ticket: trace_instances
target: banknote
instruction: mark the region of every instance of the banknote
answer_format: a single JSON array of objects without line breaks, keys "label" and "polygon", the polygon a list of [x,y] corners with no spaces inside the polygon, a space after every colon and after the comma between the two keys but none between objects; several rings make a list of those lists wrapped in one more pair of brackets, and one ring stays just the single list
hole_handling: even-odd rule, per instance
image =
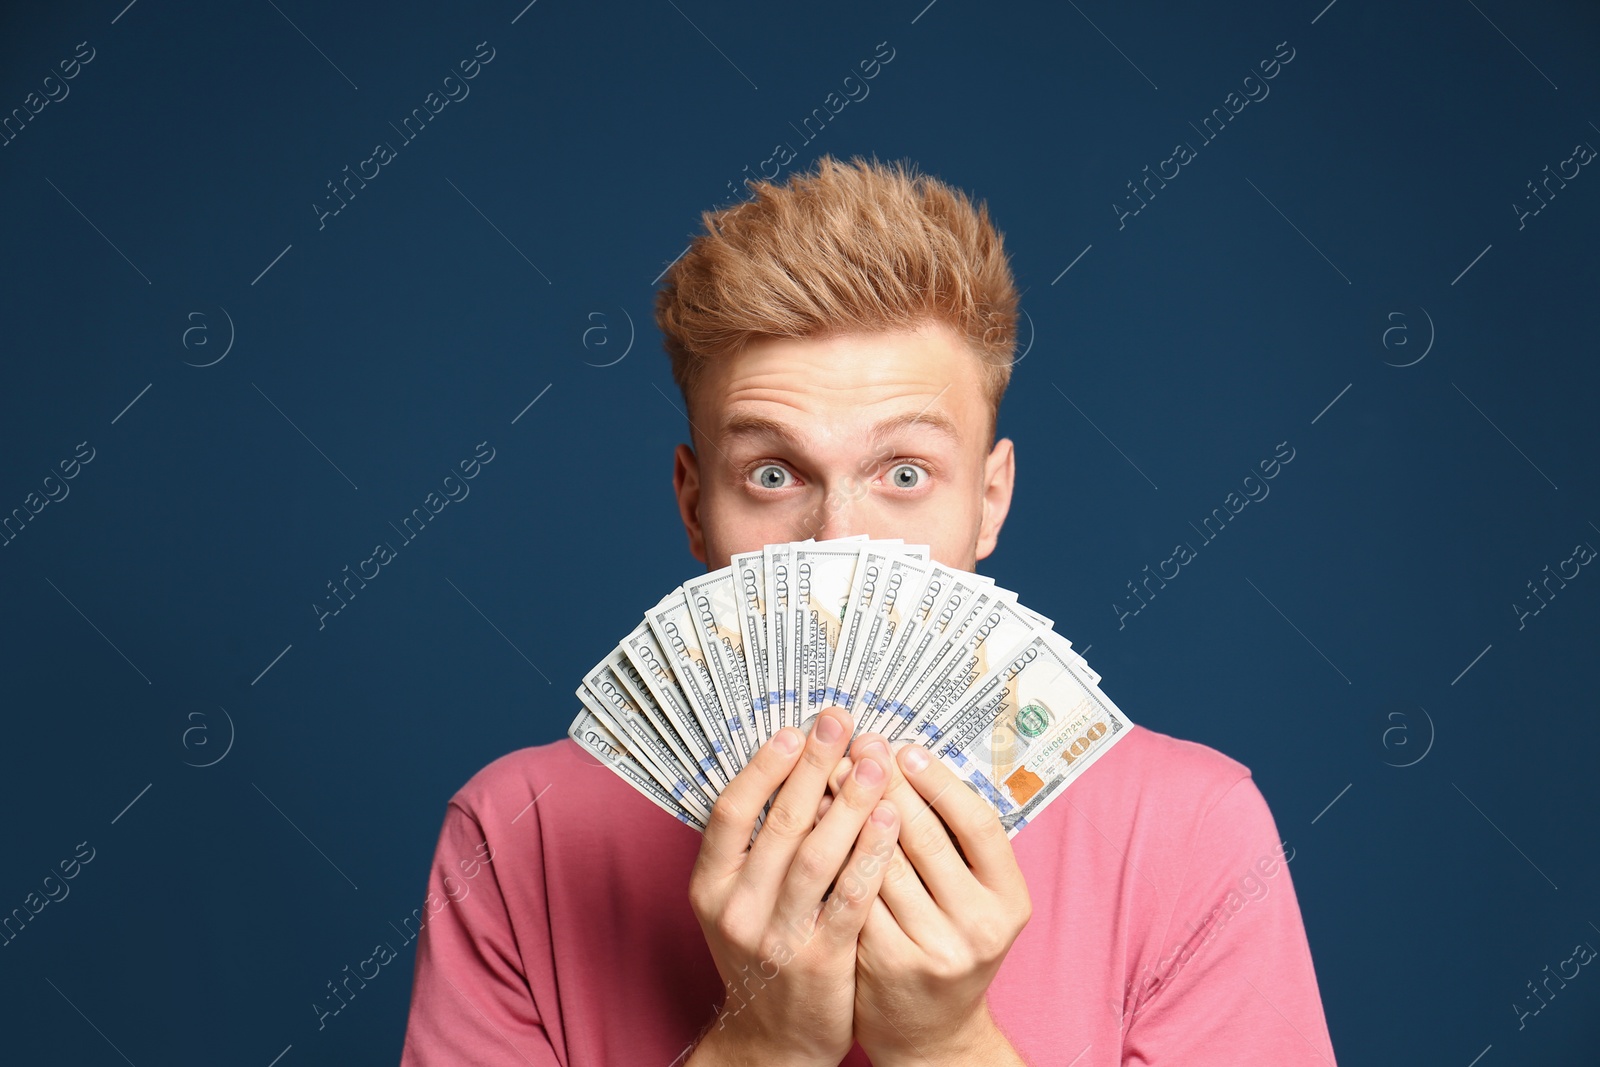
[{"label": "banknote", "polygon": [[659,713],[672,721],[692,752],[696,763],[724,787],[738,771],[731,754],[700,712],[691,703],[671,669],[647,622],[641,622],[618,647],[632,666]]},{"label": "banknote", "polygon": [[910,717],[901,719],[889,736],[892,741],[925,729],[929,724],[938,723],[975,684],[1030,637],[1041,631],[1015,602],[995,596],[980,599],[968,623],[952,640],[947,650],[928,672],[924,681],[906,697],[904,705],[911,713]]},{"label": "banknote", "polygon": [[[1054,621],[1029,608],[1017,605],[1041,630],[1050,631],[1055,642],[1061,649],[1072,650],[1072,642],[1066,638],[1054,632]],[[1070,657],[1076,665],[1077,671],[1096,685],[1101,681],[1101,676],[1090,667],[1082,655],[1075,651],[1071,651]]]},{"label": "banknote", "polygon": [[868,718],[867,709],[873,697],[872,681],[878,677],[883,663],[917,613],[919,604],[930,579],[930,569],[942,569],[924,557],[890,556],[884,568],[876,595],[861,609],[852,609],[852,623],[859,619],[860,635],[849,641],[850,650],[846,662],[841,665],[834,703],[850,712],[857,720],[858,733]]},{"label": "banknote", "polygon": [[739,709],[724,709],[718,696],[710,664],[697,636],[697,625],[680,586],[645,614],[647,623],[669,667],[706,732],[717,740],[735,770],[747,763],[750,755],[744,728],[745,716]]},{"label": "banknote", "polygon": [[786,623],[789,618],[792,586],[792,547],[788,544],[764,546],[762,550],[767,590],[765,600],[767,606],[766,645],[768,650],[767,675],[767,700],[773,714],[774,731],[795,721],[791,711],[795,703],[795,685],[790,662],[787,653],[793,642]]},{"label": "banknote", "polygon": [[902,671],[928,625],[942,608],[954,585],[967,575],[935,561],[929,561],[921,587],[909,609],[903,625],[899,626],[869,675],[861,681],[859,702],[861,721],[858,729],[878,729],[887,690]]},{"label": "banknote", "polygon": [[760,734],[749,677],[741,618],[742,610],[740,590],[731,568],[725,567],[683,583],[683,596],[709,669],[717,697],[737,742],[743,745],[746,758],[758,748],[764,739]]},{"label": "banknote", "polygon": [[1030,608],[1018,604],[1018,609],[1024,613],[1033,623],[1037,627],[1044,629],[1053,629],[1054,625],[1053,621]]},{"label": "banknote", "polygon": [[698,789],[659,734],[646,721],[642,710],[627,696],[609,668],[601,667],[594,670],[576,692],[580,700],[628,749],[676,802],[703,820],[708,816],[711,803]]},{"label": "banknote", "polygon": [[570,737],[585,751],[621,777],[630,785],[661,809],[680,821],[703,831],[705,823],[691,814],[657,783],[612,733],[586,708],[579,712],[568,731]]},{"label": "banknote", "polygon": [[824,541],[797,547],[794,552],[794,598],[789,608],[797,626],[791,633],[799,635],[794,650],[797,680],[799,721],[794,724],[805,731],[826,704],[826,680],[848,602],[857,562],[862,553],[861,543]]},{"label": "banknote", "polygon": [[1085,683],[1059,645],[1036,633],[1013,656],[980,682],[933,740],[932,751],[952,766],[964,782],[993,806],[1011,837],[1126,734],[1131,723],[1107,696]]},{"label": "banknote", "polygon": [[[623,695],[642,713],[653,730],[673,753],[675,766],[682,770],[706,801],[708,810],[724,783],[720,768],[711,757],[698,755],[703,737],[692,740],[684,734],[689,730],[699,734],[696,722],[678,722],[652,697],[642,674],[628,658],[620,645],[602,663],[610,669],[612,680],[621,687]],[[585,685],[602,696],[608,695],[596,684],[605,680],[586,677]]]},{"label": "banknote", "polygon": [[741,632],[749,693],[758,741],[762,744],[777,731],[769,696],[766,608],[767,589],[764,550],[735,554],[730,561],[739,600],[739,624]]},{"label": "banknote", "polygon": [[1056,644],[1063,650],[1070,650],[1070,658],[1074,662],[1079,673],[1098,685],[1102,677],[1090,667],[1082,655],[1072,649],[1072,644],[1070,640],[1055,632],[1053,620],[1018,603],[1017,607],[1031,620],[1038,629],[1050,632]]},{"label": "banknote", "polygon": [[1077,674],[1085,681],[1086,687],[1098,687],[1102,677],[1090,667],[1082,655],[1072,647],[1070,640],[1052,630],[1045,630],[1042,635],[1072,667]]},{"label": "banknote", "polygon": [[873,728],[885,733],[909,719],[914,711],[908,699],[930,675],[955,636],[983,602],[997,594],[997,587],[989,580],[980,581],[976,575],[962,575],[953,581],[943,600],[916,636],[914,644],[894,677],[884,681]]},{"label": "banknote", "polygon": [[872,631],[872,622],[877,605],[890,590],[890,574],[893,563],[919,564],[928,558],[928,545],[885,545],[869,544],[863,546],[852,579],[836,647],[831,658],[823,699],[824,705],[847,707],[852,701],[842,685],[848,681],[846,675],[858,666],[864,645]]},{"label": "banknote", "polygon": [[921,712],[920,702],[927,691],[942,674],[951,656],[958,653],[962,644],[981,616],[989,612],[994,603],[1009,596],[1009,591],[990,585],[980,590],[956,611],[940,617],[948,619],[925,654],[902,679],[886,705],[888,730],[891,737],[903,736],[907,727]]}]

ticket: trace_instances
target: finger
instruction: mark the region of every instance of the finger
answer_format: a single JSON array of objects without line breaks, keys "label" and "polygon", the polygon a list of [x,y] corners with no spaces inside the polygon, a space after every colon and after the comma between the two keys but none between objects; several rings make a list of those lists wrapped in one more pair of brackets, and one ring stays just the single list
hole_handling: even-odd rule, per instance
[{"label": "finger", "polygon": [[839,873],[863,834],[863,829],[882,796],[892,760],[887,747],[880,742],[866,750],[827,813],[799,846],[777,897],[774,919],[783,923],[801,923],[814,913],[826,889]]},{"label": "finger", "polygon": [[895,771],[885,792],[885,800],[896,807],[901,819],[900,845],[932,898],[942,910],[948,911],[961,905],[979,885],[974,875],[963,859],[938,814],[913,785],[904,770],[904,763],[912,749],[926,754],[926,750],[914,742],[899,744]]},{"label": "finger", "polygon": [[940,938],[953,934],[952,924],[936,903],[901,847],[897,844],[887,861],[883,881],[879,891],[880,900],[885,904],[906,936],[919,945],[937,944]]},{"label": "finger", "polygon": [[816,824],[816,811],[827,784],[827,777],[842,755],[852,727],[848,713],[830,706],[817,716],[797,762],[791,768],[767,814],[742,870],[742,875],[750,885],[760,887],[769,902],[773,900],[801,842]]},{"label": "finger", "polygon": [[829,779],[829,790],[836,795],[842,788],[844,783],[853,767],[853,760],[847,755],[840,759]]},{"label": "finger", "polygon": [[829,792],[836,795],[842,787],[853,765],[853,761],[848,753],[839,760],[829,777]]},{"label": "finger", "polygon": [[819,822],[833,802],[835,798],[831,795],[824,795],[819,802],[817,814],[817,821]]},{"label": "finger", "polygon": [[916,944],[907,934],[883,899],[880,889],[880,896],[871,902],[860,936],[863,945],[870,943],[874,957],[882,957],[891,960],[902,959],[916,950]]},{"label": "finger", "polygon": [[[900,752],[897,762],[906,778],[944,822],[959,844],[972,873],[981,884],[996,892],[1013,892],[1021,882],[1021,876],[1010,841],[994,808],[961,780],[950,767],[918,745],[909,745]],[[909,835],[914,841],[919,835],[914,829]],[[941,828],[941,836],[948,840],[950,836]],[[938,886],[930,886],[937,896]]]},{"label": "finger", "polygon": [[830,774],[829,783],[830,790],[836,794],[842,787],[853,766],[853,753],[858,753],[874,741],[880,741],[887,744],[887,738],[882,733],[875,731],[865,731],[853,737],[848,750]]},{"label": "finger", "polygon": [[837,882],[818,920],[819,927],[836,947],[846,945],[857,939],[876,901],[889,856],[892,852],[899,822],[894,807],[878,802],[872,809],[858,836],[849,862]]},{"label": "finger", "polygon": [[804,739],[798,730],[785,727],[755,753],[748,764],[731,780],[712,806],[696,864],[697,872],[724,878],[741,868],[758,816],[767,800],[789,774],[799,759]]}]

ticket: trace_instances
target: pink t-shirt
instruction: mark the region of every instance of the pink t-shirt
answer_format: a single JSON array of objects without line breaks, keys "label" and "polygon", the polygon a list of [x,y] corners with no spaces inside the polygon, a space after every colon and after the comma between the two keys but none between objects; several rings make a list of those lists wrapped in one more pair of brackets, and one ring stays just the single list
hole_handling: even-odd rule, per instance
[{"label": "pink t-shirt", "polygon": [[[991,1014],[1025,1060],[1064,1067],[1333,1066],[1334,1058],[1288,864],[1293,858],[1247,768],[1215,750],[1137,726],[1012,840],[1034,910],[989,988]],[[475,774],[447,805],[421,921],[402,1067],[668,1066],[680,1062],[723,1000],[722,986],[686,894],[701,835],[663,813],[568,739],[505,754]],[[869,1062],[857,1045],[843,1062],[853,1067]]]}]

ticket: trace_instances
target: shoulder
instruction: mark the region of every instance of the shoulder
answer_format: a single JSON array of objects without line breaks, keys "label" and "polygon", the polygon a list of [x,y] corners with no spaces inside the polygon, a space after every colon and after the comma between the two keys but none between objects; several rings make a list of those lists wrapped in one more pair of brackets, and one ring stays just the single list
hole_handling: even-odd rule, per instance
[{"label": "shoulder", "polygon": [[1103,756],[1100,767],[1092,768],[1081,784],[1087,787],[1093,778],[1094,786],[1084,791],[1105,794],[1108,802],[1131,807],[1155,805],[1166,809],[1190,809],[1201,815],[1242,782],[1250,778],[1250,769],[1244,764],[1207,745],[1182,739],[1134,724],[1129,735]]},{"label": "shoulder", "polygon": [[487,833],[510,839],[539,839],[546,850],[574,847],[592,851],[603,841],[608,847],[636,847],[641,840],[664,839],[679,847],[686,841],[699,840],[697,831],[670,818],[608,767],[602,764],[567,737],[552,742],[514,750],[493,760],[471,776],[450,799],[449,808],[474,820]]},{"label": "shoulder", "polygon": [[1218,857],[1232,850],[1236,835],[1253,840],[1272,834],[1271,817],[1246,765],[1207,745],[1171,736],[1138,724],[1015,839],[1019,856],[1032,855],[1031,861],[1052,869],[1067,861],[1068,854],[1080,849],[1110,848],[1107,857],[1141,856],[1140,871],[1168,887],[1182,880],[1198,853]]},{"label": "shoulder", "polygon": [[450,804],[483,821],[499,822],[517,819],[532,805],[557,792],[574,792],[579,788],[592,795],[595,790],[609,790],[616,777],[589,757],[568,737],[556,741],[514,750],[493,760],[474,773],[451,797]]}]

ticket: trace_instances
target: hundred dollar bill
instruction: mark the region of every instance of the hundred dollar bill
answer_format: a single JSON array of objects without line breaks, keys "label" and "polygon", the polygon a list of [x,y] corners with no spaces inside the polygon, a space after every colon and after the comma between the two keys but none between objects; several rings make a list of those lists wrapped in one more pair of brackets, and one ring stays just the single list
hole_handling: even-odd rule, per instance
[{"label": "hundred dollar bill", "polygon": [[682,590],[720,703],[737,742],[743,745],[745,761],[758,749],[763,739],[758,730],[741,625],[740,593],[731,568],[724,567],[684,583]]},{"label": "hundred dollar bill", "polygon": [[788,564],[788,594],[773,606],[782,608],[782,614],[771,622],[780,632],[775,644],[781,649],[782,661],[776,673],[783,690],[785,725],[799,727],[803,719],[806,696],[804,689],[804,662],[806,635],[806,617],[801,608],[802,578],[806,589],[810,587],[811,565],[807,563],[803,572],[796,553],[809,545],[791,544],[784,554]]},{"label": "hundred dollar bill", "polygon": [[774,731],[795,721],[791,711],[795,703],[795,686],[788,656],[791,638],[787,621],[791,615],[790,608],[792,589],[792,545],[764,545],[763,552],[766,585],[767,625],[766,646],[768,650],[767,675],[767,702],[773,710]]},{"label": "hundred dollar bill", "polygon": [[[1089,679],[1093,684],[1098,685],[1102,680],[1101,676],[1090,667],[1085,658],[1074,650],[1071,654],[1081,675]],[[1038,629],[1053,632],[1054,621],[1033,610],[1018,604],[1018,608],[1031,618]],[[1072,649],[1071,641],[1057,634],[1061,647],[1068,650]]]},{"label": "hundred dollar bill", "polygon": [[1063,658],[1069,662],[1088,686],[1098,686],[1102,677],[1088,666],[1087,662],[1072,646],[1070,640],[1052,630],[1046,630],[1044,634],[1046,641],[1056,648]]},{"label": "hundred dollar bill", "polygon": [[945,713],[955,709],[978,680],[988,675],[993,667],[1004,661],[1031,636],[1041,631],[1015,602],[992,597],[980,602],[973,620],[957,635],[949,649],[919,688],[911,694],[906,703],[913,711],[912,719],[903,719],[889,736],[891,740],[913,735],[943,721]]},{"label": "hundred dollar bill", "polygon": [[914,649],[921,634],[942,607],[953,585],[966,574],[934,561],[928,561],[926,575],[903,624],[899,626],[870,676],[863,679],[860,687],[861,729],[878,729],[877,723],[887,690],[901,672]]},{"label": "hundred dollar bill", "polygon": [[779,727],[769,696],[769,653],[767,647],[767,581],[764,549],[732,555],[730,562],[739,598],[739,623],[742,635],[748,685],[755,718],[758,745],[773,735]]},{"label": "hundred dollar bill", "polygon": [[1023,606],[1019,603],[1016,607],[1034,621],[1036,629],[1050,632],[1053,640],[1059,648],[1067,652],[1079,673],[1095,685],[1101,683],[1102,677],[1089,666],[1085,658],[1073,648],[1071,641],[1053,630],[1054,624],[1052,620],[1029,608]]},{"label": "hundred dollar bill", "polygon": [[[684,736],[685,727],[668,716],[651,694],[642,675],[619,645],[602,661],[626,696],[643,714],[654,731],[671,751],[676,767],[681,769],[706,801],[707,812],[722,788],[720,769],[713,758],[695,756],[697,746]],[[604,676],[593,672],[584,683],[602,696],[608,696],[598,685],[604,681]],[[698,732],[698,724],[693,724],[693,731]]]},{"label": "hundred dollar bill", "polygon": [[967,784],[995,808],[1009,837],[1014,835],[1129,731],[1132,722],[1097,687],[1089,686],[1074,668],[1066,651],[1044,633],[1035,633],[1009,660],[975,686],[968,699],[929,745],[935,755],[950,764]]},{"label": "hundred dollar bill", "polygon": [[864,645],[871,630],[876,605],[887,589],[891,568],[896,561],[920,563],[927,559],[928,545],[889,544],[873,541],[863,546],[853,577],[836,647],[831,658],[822,703],[848,708],[850,698],[845,686],[851,672],[858,669]]},{"label": "hundred dollar bill", "polygon": [[[778,612],[768,623],[775,635],[774,646],[781,648],[781,658],[773,672],[775,681],[782,685],[783,724],[808,730],[816,711],[808,712],[809,698],[806,670],[813,656],[808,649],[813,618],[808,610],[817,558],[812,556],[802,560],[800,553],[821,549],[827,559],[847,554],[868,539],[863,534],[851,536],[818,542],[813,539],[791,543],[774,555],[775,564],[786,560],[787,596],[775,597],[771,610]],[[848,587],[849,575],[843,580]]]},{"label": "hundred dollar bill", "polygon": [[695,715],[709,735],[719,742],[735,772],[747,763],[750,753],[745,744],[744,720],[738,709],[725,709],[718,696],[711,666],[697,636],[697,627],[681,586],[646,613],[646,621],[673,674],[678,681]]},{"label": "hundred dollar bill", "polygon": [[667,658],[646,623],[641,623],[619,645],[636,675],[661,711],[677,728],[695,758],[694,762],[722,787],[736,774],[731,758],[719,738],[695,711],[671,670]]},{"label": "hundred dollar bill", "polygon": [[1099,684],[1103,677],[1089,666],[1086,659],[1073,648],[1071,640],[1053,631],[1053,621],[1037,612],[1017,604],[1018,609],[1034,620],[1036,629],[1049,632],[1060,648],[1066,652],[1080,674],[1095,685]]},{"label": "hundred dollar bill", "polygon": [[695,787],[678,765],[674,755],[645,719],[641,710],[626,695],[609,669],[602,668],[593,672],[575,692],[580,700],[613,734],[679,804],[704,821],[709,815],[710,803]]},{"label": "hundred dollar bill", "polygon": [[930,645],[926,653],[901,679],[895,693],[885,707],[888,717],[886,729],[891,736],[903,736],[906,728],[918,715],[920,708],[917,702],[937,677],[950,656],[958,652],[960,645],[981,614],[986,611],[996,598],[1007,596],[1007,592],[992,584],[980,590],[954,613],[944,612],[937,619],[947,619],[937,640]]},{"label": "hundred dollar bill", "polygon": [[580,746],[652,802],[678,820],[703,832],[705,824],[676,801],[643,767],[622,745],[613,733],[604,726],[586,706],[580,712],[569,728],[569,736]]},{"label": "hundred dollar bill", "polygon": [[1018,608],[1033,622],[1035,626],[1041,629],[1052,629],[1054,624],[1052,620],[1033,610],[1019,604]]},{"label": "hundred dollar bill", "polygon": [[840,679],[836,689],[838,704],[848,710],[856,720],[858,734],[865,727],[870,716],[867,709],[872,695],[871,682],[878,677],[882,663],[916,613],[920,599],[929,579],[930,561],[924,557],[896,556],[889,559],[874,596],[860,619],[861,634],[852,643],[849,660],[840,670]]},{"label": "hundred dollar bill", "polygon": [[913,710],[907,699],[923,682],[979,603],[992,595],[995,588],[991,580],[975,574],[956,572],[950,588],[919,634],[895,677],[884,683],[873,728],[886,733],[911,717]]},{"label": "hundred dollar bill", "polygon": [[823,541],[795,548],[795,603],[790,607],[801,627],[797,650],[800,715],[799,728],[806,730],[827,703],[826,684],[831,661],[838,642],[855,571],[864,550],[860,542]]}]

